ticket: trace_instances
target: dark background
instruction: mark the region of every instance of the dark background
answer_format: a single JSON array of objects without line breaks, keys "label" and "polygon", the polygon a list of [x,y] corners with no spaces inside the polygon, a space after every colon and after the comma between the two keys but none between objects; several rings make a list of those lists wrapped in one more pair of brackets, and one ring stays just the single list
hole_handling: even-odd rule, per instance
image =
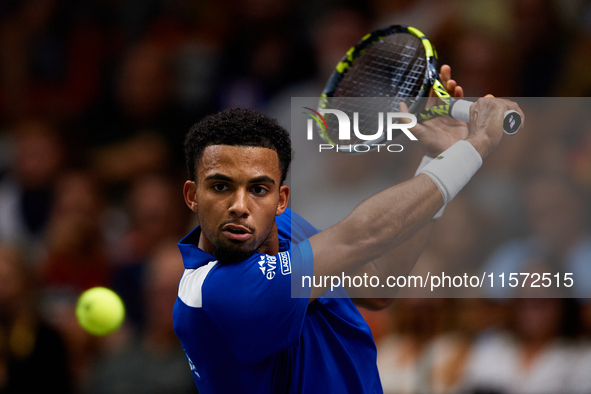
[{"label": "dark background", "polygon": [[[488,94],[507,97],[587,97],[591,92],[591,4],[587,1],[513,0],[392,1],[162,0],[1,0],[0,5],[0,393],[39,392],[132,393],[179,393],[195,391],[188,365],[172,329],[171,314],[182,266],[175,244],[195,223],[180,194],[185,175],[181,146],[188,127],[208,113],[235,106],[258,109],[289,123],[279,112],[289,111],[289,97],[318,96],[327,77],[344,52],[369,30],[391,24],[410,24],[425,32],[470,98]],[[521,387],[528,392],[591,392],[589,376],[573,367],[590,358],[591,310],[585,298],[572,299],[524,300],[399,299],[386,312],[365,313],[379,345],[381,371],[386,392],[506,392]],[[518,269],[569,270],[591,260],[588,208],[591,191],[591,134],[588,122],[557,123],[555,127],[536,128],[536,116],[529,116],[527,128],[488,159],[473,186],[450,204],[422,258],[424,264],[455,264],[458,272],[518,260]],[[106,338],[90,337],[75,323],[74,302],[82,290],[95,285],[109,286],[122,294],[129,314],[122,329]],[[413,156],[398,164],[410,175],[421,157]],[[494,360],[488,367],[477,360]],[[560,113],[559,105],[548,109]]]}]

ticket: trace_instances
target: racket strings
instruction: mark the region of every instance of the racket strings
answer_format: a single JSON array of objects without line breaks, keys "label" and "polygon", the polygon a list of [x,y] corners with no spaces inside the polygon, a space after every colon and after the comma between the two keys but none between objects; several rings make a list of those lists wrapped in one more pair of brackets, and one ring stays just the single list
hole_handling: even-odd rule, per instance
[{"label": "racket strings", "polygon": [[424,47],[419,39],[409,34],[395,34],[386,37],[372,45],[353,63],[336,90],[335,96],[348,97],[392,97],[396,96],[417,97],[425,75],[426,64]]},{"label": "racket strings", "polygon": [[[379,113],[398,112],[400,102],[405,101],[410,109],[419,95],[425,76],[427,64],[424,47],[419,39],[409,34],[402,33],[387,36],[376,42],[364,51],[353,63],[340,82],[334,94],[330,99],[330,108],[337,108],[348,114],[352,124],[354,119],[353,113],[358,113],[358,130],[365,135],[374,134],[379,128]],[[338,123],[336,117],[327,115],[328,135],[334,141],[338,141]],[[339,140],[343,144],[356,144],[376,142],[358,139],[352,131],[350,140]],[[381,119],[385,128],[385,119]]]}]

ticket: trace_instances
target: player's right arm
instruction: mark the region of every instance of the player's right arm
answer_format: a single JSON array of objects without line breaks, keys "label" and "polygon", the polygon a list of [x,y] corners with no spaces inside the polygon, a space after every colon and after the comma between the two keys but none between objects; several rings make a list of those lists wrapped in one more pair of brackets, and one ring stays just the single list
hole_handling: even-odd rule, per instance
[{"label": "player's right arm", "polygon": [[[419,174],[411,180],[401,183],[371,197],[359,205],[342,221],[310,238],[314,259],[314,277],[349,274],[356,272],[365,264],[376,259],[409,239],[418,231],[425,226],[444,204],[444,197],[437,184],[429,175]],[[510,109],[518,111],[523,117],[523,113],[516,103],[506,100],[484,97],[472,105],[468,136],[466,139],[481,157],[485,158],[499,143],[503,134],[502,128],[504,113]],[[312,288],[311,299],[315,299],[325,292],[326,288]]]}]

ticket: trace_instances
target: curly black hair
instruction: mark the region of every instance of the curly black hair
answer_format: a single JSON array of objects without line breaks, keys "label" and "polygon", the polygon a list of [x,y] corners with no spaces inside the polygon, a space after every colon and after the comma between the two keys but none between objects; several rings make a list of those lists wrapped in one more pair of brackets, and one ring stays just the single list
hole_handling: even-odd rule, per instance
[{"label": "curly black hair", "polygon": [[247,109],[236,108],[226,110],[207,116],[191,127],[185,139],[184,146],[186,164],[191,180],[196,181],[196,165],[201,159],[206,146],[215,145],[249,146],[269,148],[277,152],[281,173],[281,185],[285,181],[292,158],[291,142],[289,133],[274,119],[255,111]]}]

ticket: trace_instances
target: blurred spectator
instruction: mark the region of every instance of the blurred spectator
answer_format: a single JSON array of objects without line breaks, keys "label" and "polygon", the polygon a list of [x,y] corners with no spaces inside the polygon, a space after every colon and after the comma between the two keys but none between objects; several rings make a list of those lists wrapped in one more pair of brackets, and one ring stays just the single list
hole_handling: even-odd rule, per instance
[{"label": "blurred spectator", "polygon": [[160,242],[147,263],[142,294],[142,306],[145,311],[146,319],[145,329],[139,337],[131,339],[122,346],[98,359],[84,391],[89,394],[126,394],[130,393],[159,394],[171,393],[180,394],[197,392],[186,357],[173,330],[172,319],[172,312],[178,289],[178,282],[184,270],[180,253],[177,248],[176,239]]},{"label": "blurred spectator", "polygon": [[475,349],[467,365],[464,388],[467,392],[522,393],[540,394],[545,393],[566,393],[574,354],[565,339],[569,336],[567,325],[573,321],[569,316],[569,302],[564,299],[555,298],[551,299],[519,299],[515,301],[513,312],[515,337],[499,335],[485,338],[474,345]]},{"label": "blurred spectator", "polygon": [[91,161],[96,172],[106,183],[118,186],[128,184],[136,177],[151,173],[182,168],[182,141],[190,123],[173,96],[175,86],[171,54],[166,47],[150,41],[142,41],[133,47],[122,60],[114,83],[113,92],[107,92],[101,105],[94,107],[92,111],[84,117],[78,127],[92,151]]},{"label": "blurred spectator", "polygon": [[584,118],[585,114],[583,114],[589,107],[589,98],[581,99],[582,98],[570,99],[561,98],[559,99],[572,107],[576,105],[579,112],[575,112],[573,119],[572,126],[563,138],[565,142],[565,153],[564,164],[567,168],[568,173],[575,183],[588,197],[591,196],[591,126],[586,122],[579,121]]},{"label": "blurred spectator", "polygon": [[505,306],[497,302],[485,299],[473,298],[463,298],[456,301],[450,318],[454,323],[451,331],[445,332],[433,339],[424,358],[429,361],[422,370],[421,380],[426,384],[424,391],[434,394],[441,393],[451,393],[466,392],[462,389],[465,383],[466,373],[473,356],[480,343],[486,343],[488,339],[496,337],[506,326]]},{"label": "blurred spectator", "polygon": [[218,70],[218,85],[217,92],[218,108],[242,107],[262,110],[266,107],[270,98],[290,84],[307,78],[314,73],[311,49],[296,13],[297,2],[291,0],[280,2],[269,0],[237,0],[230,13],[234,27],[222,52]]},{"label": "blurred spectator", "polygon": [[579,300],[580,310],[580,321],[579,332],[580,336],[579,340],[576,344],[576,358],[573,359],[571,371],[571,377],[569,380],[568,392],[575,394],[586,394],[591,392],[591,375],[589,372],[591,369],[591,300],[589,299]]},{"label": "blurred spectator", "polygon": [[564,68],[566,56],[568,51],[572,32],[568,31],[564,20],[560,11],[559,2],[552,0],[511,0],[511,7],[514,20],[514,30],[512,36],[520,38],[512,42],[517,56],[514,66],[517,71],[514,81],[517,89],[515,96],[528,97],[550,96],[557,88],[558,77]]},{"label": "blurred spectator", "polygon": [[128,316],[130,320],[137,328],[141,328],[143,324],[141,287],[144,279],[145,264],[157,245],[164,240],[170,238],[180,240],[187,230],[187,223],[190,216],[186,214],[185,205],[180,186],[162,176],[153,175],[136,179],[128,195],[127,210],[130,222],[129,229],[113,247],[111,259],[115,271],[112,284],[128,306]]},{"label": "blurred spectator", "polygon": [[448,25],[458,14],[461,8],[462,4],[455,1],[449,1],[443,2],[435,0],[401,0],[397,1],[379,0],[372,0],[371,2],[375,12],[377,21],[374,25],[375,28],[381,28],[386,26],[395,24],[412,26],[418,29],[432,39],[443,27]]},{"label": "blurred spectator", "polygon": [[215,81],[221,49],[219,28],[224,25],[223,18],[218,18],[218,23],[214,24],[211,19],[205,20],[205,16],[203,21],[195,24],[195,29],[190,32],[186,40],[181,43],[174,60],[175,64],[177,79],[175,88],[183,109],[188,115],[191,122],[195,122],[216,109],[216,103],[212,99],[216,94],[215,89],[216,85]]},{"label": "blurred spectator", "polygon": [[[456,27],[450,30],[445,31],[442,45],[437,45],[437,49],[451,66],[453,78],[457,80],[463,88],[465,96],[478,98],[491,93],[496,96],[507,97],[515,96],[513,69],[513,60],[514,55],[503,38],[475,28],[467,29]],[[504,78],[498,78],[500,74]]]},{"label": "blurred spectator", "polygon": [[[512,239],[499,246],[484,265],[484,271],[492,272],[496,275],[504,273],[508,279],[510,273],[527,272],[527,264],[539,260],[551,264],[547,272],[552,273],[571,273],[575,284],[571,289],[571,294],[580,297],[589,297],[591,293],[591,238],[588,231],[586,206],[582,197],[568,180],[556,175],[540,174],[530,179],[523,185],[524,205],[530,234],[524,239]],[[499,296],[511,296],[510,288],[495,287],[490,293]]]},{"label": "blurred spectator", "polygon": [[42,268],[42,275],[43,285],[46,289],[59,288],[71,289],[75,294],[95,286],[108,286],[110,282],[110,270],[106,247],[102,231],[101,223],[104,210],[103,195],[97,181],[92,174],[81,171],[71,171],[63,174],[58,181],[56,187],[55,203],[51,212],[46,239],[47,245],[47,257]]},{"label": "blurred spectator", "polygon": [[33,393],[48,392],[71,393],[73,387],[68,368],[67,352],[61,336],[39,316],[35,276],[32,270],[26,266],[19,251],[15,248],[0,244],[0,393]]},{"label": "blurred spectator", "polygon": [[[270,116],[276,117],[281,124],[289,129],[290,125],[291,97],[319,97],[327,80],[348,49],[357,43],[361,37],[365,35],[370,28],[371,22],[367,15],[354,8],[346,6],[336,6],[325,11],[311,26],[308,33],[312,47],[310,56],[314,61],[316,72],[304,79],[293,82],[280,91],[271,98],[266,109]],[[311,107],[317,106],[318,102],[312,102]]]},{"label": "blurred spectator", "polygon": [[77,116],[87,109],[97,95],[105,48],[103,33],[91,14],[81,12],[81,7],[65,0],[27,0],[25,1],[6,1],[0,21],[0,120],[13,120],[33,115],[51,116],[63,119]]},{"label": "blurred spectator", "polygon": [[35,264],[42,253],[42,243],[53,202],[55,182],[64,165],[65,155],[64,146],[55,127],[46,121],[29,119],[18,122],[11,131],[14,142],[14,153],[10,170],[0,183],[0,241],[22,245]]},{"label": "blurred spectator", "polygon": [[92,336],[82,330],[75,317],[75,305],[77,298],[84,290],[96,286],[110,286],[111,270],[101,226],[101,221],[104,210],[102,191],[96,179],[91,173],[81,170],[70,170],[63,173],[56,182],[55,191],[55,202],[50,215],[46,238],[46,246],[47,254],[40,268],[41,286],[45,316],[51,323],[65,338],[70,361],[70,368],[76,387],[87,372],[89,358],[96,350],[96,344]]},{"label": "blurred spectator", "polygon": [[428,246],[424,253],[432,256],[436,262],[436,267],[433,266],[429,268],[440,270],[450,275],[460,275],[464,273],[470,274],[476,271],[486,249],[487,245],[487,239],[484,235],[488,230],[489,218],[473,205],[472,201],[462,193],[446,206],[444,215],[438,220],[432,232]]},{"label": "blurred spectator", "polygon": [[591,96],[591,73],[589,73],[587,65],[589,64],[591,53],[591,4],[587,1],[582,1],[578,2],[574,2],[577,26],[581,28],[574,29],[572,41],[568,48],[567,58],[565,62],[565,67],[559,76],[558,81],[556,95],[560,97],[587,97]]},{"label": "blurred spectator", "polygon": [[377,344],[378,350],[378,366],[383,388],[385,394],[400,394],[429,392],[425,386],[428,382],[423,379],[422,372],[425,362],[429,362],[425,357],[426,351],[432,339],[447,328],[448,309],[449,303],[446,299],[422,298],[413,299],[409,298],[399,298],[394,301],[392,330]]}]

